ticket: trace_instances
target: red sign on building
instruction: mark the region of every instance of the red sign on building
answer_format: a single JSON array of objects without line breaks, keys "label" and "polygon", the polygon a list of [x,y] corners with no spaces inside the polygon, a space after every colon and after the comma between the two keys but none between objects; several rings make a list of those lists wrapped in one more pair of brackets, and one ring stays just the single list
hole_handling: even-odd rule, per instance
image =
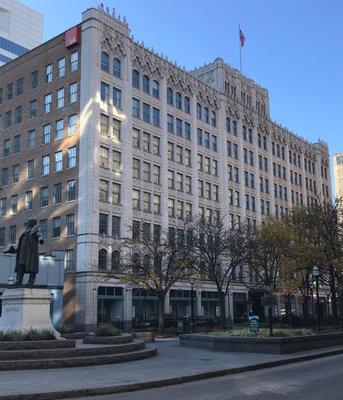
[{"label": "red sign on building", "polygon": [[81,42],[81,30],[80,26],[77,26],[72,28],[65,33],[65,44],[66,48],[70,48],[74,46],[79,45]]}]

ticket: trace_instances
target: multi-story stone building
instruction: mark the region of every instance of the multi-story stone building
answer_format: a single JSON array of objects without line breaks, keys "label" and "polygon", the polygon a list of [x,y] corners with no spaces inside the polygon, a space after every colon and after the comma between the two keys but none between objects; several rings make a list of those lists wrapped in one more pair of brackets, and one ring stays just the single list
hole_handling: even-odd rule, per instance
[{"label": "multi-story stone building", "polygon": [[43,37],[43,18],[42,14],[28,7],[17,0],[0,0],[0,66],[8,62],[32,49],[42,43]]},{"label": "multi-story stone building", "polygon": [[[307,205],[321,197],[330,197],[330,179],[328,147],[322,142],[312,144],[270,120],[268,92],[219,59],[197,70],[188,72],[152,50],[134,41],[126,21],[99,8],[85,11],[80,24],[0,68],[1,86],[1,128],[2,137],[0,207],[0,246],[5,247],[15,242],[28,218],[35,214],[47,239],[42,251],[65,250],[64,320],[74,321],[78,327],[90,328],[98,321],[118,319],[128,321],[142,314],[143,305],[149,318],[155,313],[156,299],[153,295],[111,280],[102,283],[98,278],[99,269],[116,268],[118,259],[116,249],[117,237],[129,237],[143,220],[146,229],[166,231],[174,227],[177,221],[201,213],[207,218],[223,215],[227,226],[247,220],[251,224],[259,224],[269,214],[284,215],[295,205]],[[227,301],[229,314],[238,318],[247,314],[248,289],[240,282],[243,273],[237,270]],[[196,314],[215,315],[217,303],[216,290],[209,281],[196,284],[195,306]],[[189,312],[191,284],[179,282],[166,298],[166,312],[180,315]]]},{"label": "multi-story stone building", "polygon": [[333,155],[333,165],[335,181],[335,193],[337,198],[339,198],[343,197],[343,153],[338,153]]}]

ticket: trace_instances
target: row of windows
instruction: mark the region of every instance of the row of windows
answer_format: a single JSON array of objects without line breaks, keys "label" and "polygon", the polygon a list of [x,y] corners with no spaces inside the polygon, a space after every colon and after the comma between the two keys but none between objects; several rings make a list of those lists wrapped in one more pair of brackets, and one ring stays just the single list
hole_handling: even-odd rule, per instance
[{"label": "row of windows", "polygon": [[132,86],[138,90],[142,89],[144,93],[152,95],[154,98],[159,99],[160,95],[160,86],[158,81],[154,80],[150,84],[150,79],[147,75],[143,75],[142,79],[140,75],[140,74],[137,70],[133,70],[132,73]]},{"label": "row of windows", "polygon": [[167,131],[170,133],[176,133],[177,136],[183,137],[188,140],[191,140],[191,124],[185,121],[185,122],[180,119],[181,118],[176,118],[172,115],[171,114],[167,114]]},{"label": "row of windows", "polygon": [[137,189],[133,189],[132,192],[132,206],[134,210],[141,210],[148,213],[161,214],[161,196],[156,194],[152,195],[151,193],[145,191],[141,192],[143,191]]},{"label": "row of windows", "polygon": [[151,153],[155,155],[160,155],[160,137],[156,136],[144,131],[142,132],[138,129],[137,128],[133,128],[132,139],[133,143],[132,143],[134,148],[141,149],[146,152]]},{"label": "row of windows", "polygon": [[[116,150],[112,150],[111,153],[109,148],[104,146],[100,146],[99,157],[99,165],[104,168],[111,169],[116,172],[121,172],[121,152],[120,152]],[[110,154],[112,154],[112,156],[110,159]]]},{"label": "row of windows", "polygon": [[[52,187],[52,193],[50,194],[49,186],[42,187],[39,192],[39,199],[37,199],[39,203],[39,207],[45,207],[49,206],[50,202],[55,205],[60,204],[64,201],[69,202],[75,200],[76,196],[76,187],[75,180],[71,180],[67,182],[64,193],[63,190],[62,183],[55,183]],[[6,217],[8,210],[11,216],[15,214],[19,211],[19,195],[15,194],[8,198],[6,197],[0,198],[0,217]],[[34,195],[34,191],[30,190],[25,192],[23,210],[33,210]]]},{"label": "row of windows", "polygon": [[[20,172],[20,164],[12,165],[11,178],[11,182],[10,181],[10,169],[7,167],[2,169],[1,174],[1,188],[10,184],[19,182]],[[65,167],[68,169],[76,167],[77,161],[77,150],[75,146],[68,148],[67,155],[66,163]],[[45,176],[52,172],[51,163],[51,154],[42,156],[41,160],[40,169],[40,175]],[[54,153],[54,173],[59,172],[63,170],[63,151],[61,150]],[[35,165],[34,160],[27,161],[26,178],[29,179],[33,179],[35,176]]]},{"label": "row of windows", "polygon": [[141,103],[140,99],[132,98],[132,116],[138,119],[142,119],[144,122],[148,123],[152,123],[152,125],[156,127],[160,127],[160,111],[157,107],[152,107],[148,104],[144,102],[142,102],[142,109],[141,107]]},{"label": "row of windows", "polygon": [[122,94],[121,90],[115,87],[112,87],[112,98],[110,102],[110,85],[104,82],[101,82],[100,89],[100,95],[101,101],[111,104],[115,107],[119,109],[122,109]]},{"label": "row of windows", "polygon": [[152,182],[155,184],[160,185],[161,183],[161,167],[158,165],[152,165],[151,167],[151,163],[145,161],[141,161],[140,159],[133,158],[132,167],[132,172],[133,178],[138,179],[142,179],[147,182]]},{"label": "row of windows", "polygon": [[219,188],[217,184],[213,184],[209,182],[205,182],[201,180],[198,180],[198,195],[200,198],[204,198],[210,200],[219,201]]},{"label": "row of windows", "polygon": [[201,155],[203,154],[198,154],[198,171],[203,172],[204,172],[211,175],[218,176],[218,161],[207,156]]},{"label": "row of windows", "polygon": [[110,137],[110,136],[117,141],[121,140],[121,121],[117,119],[113,118],[112,117],[111,126],[110,123],[110,118],[109,116],[104,114],[100,114],[100,133],[105,136]]},{"label": "row of windows", "polygon": [[117,78],[121,78],[121,62],[118,58],[114,58],[110,61],[110,57],[104,50],[101,54],[101,70],[110,73],[111,70],[111,73]]},{"label": "row of windows", "polygon": [[192,163],[191,154],[191,149],[186,148],[180,145],[177,145],[172,142],[168,142],[167,146],[168,146],[167,152],[169,161],[175,161],[180,164],[184,165],[188,167],[191,167],[191,161]]},{"label": "row of windows", "polygon": [[100,179],[99,184],[99,200],[103,202],[110,202],[113,204],[121,205],[121,184],[114,182],[111,183],[111,192],[110,189],[110,182],[106,180],[102,179]]},{"label": "row of windows", "polygon": [[218,151],[218,143],[217,136],[209,133],[199,128],[197,128],[197,144],[204,147],[208,149],[210,149],[216,152]]},{"label": "row of windows", "polygon": [[[24,90],[24,78],[19,78],[16,83],[14,88],[14,82],[7,84],[5,88],[0,88],[0,104],[4,101],[9,101],[15,96],[19,96],[23,94]],[[56,78],[60,78],[65,76],[66,70],[66,58],[62,58],[57,61]],[[70,54],[69,59],[69,71],[72,72],[76,71],[78,68],[78,53],[77,51]],[[45,66],[44,75],[44,83],[51,83],[53,80],[53,64],[49,64]],[[38,87],[38,71],[34,71],[30,73],[29,85],[29,89],[34,89]]]},{"label": "row of windows", "polygon": [[274,183],[274,197],[279,199],[287,201],[288,199],[287,189],[286,187],[282,187],[282,185],[277,185],[279,184]]},{"label": "row of windows", "polygon": [[[7,157],[18,153],[21,151],[21,135],[15,135],[12,140],[12,147],[11,144],[11,140],[12,139],[8,138],[3,141],[3,149],[2,153],[3,157]],[[54,126],[54,140],[59,140],[63,139],[64,135],[64,120],[62,119],[57,121]],[[30,150],[35,148],[37,143],[36,136],[36,130],[31,130],[27,132],[26,143],[26,149]],[[41,144],[49,144],[52,139],[52,127],[50,123],[43,126],[42,139]],[[68,124],[67,131],[68,135],[73,135],[77,133],[77,115],[71,115],[68,119]]]},{"label": "row of windows", "polygon": [[174,91],[169,87],[167,89],[167,104],[171,106],[175,106],[177,109],[182,110],[186,113],[190,114],[190,101],[189,97],[185,96],[184,99],[182,95],[178,90],[174,95]]},{"label": "row of windows", "polygon": [[209,124],[214,127],[216,127],[217,123],[217,120],[216,113],[213,111],[210,112],[207,107],[203,107],[200,103],[197,103],[197,119]]},{"label": "row of windows", "polygon": [[191,194],[192,192],[192,180],[191,176],[185,175],[181,173],[173,171],[174,170],[168,170],[168,188],[173,190],[175,189],[181,192],[186,192],[184,193]]}]

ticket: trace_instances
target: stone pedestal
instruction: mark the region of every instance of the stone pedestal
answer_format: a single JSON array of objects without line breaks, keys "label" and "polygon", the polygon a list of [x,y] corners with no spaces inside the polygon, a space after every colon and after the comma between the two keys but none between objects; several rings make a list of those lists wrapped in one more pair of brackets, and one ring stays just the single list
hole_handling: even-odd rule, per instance
[{"label": "stone pedestal", "polygon": [[51,330],[59,340],[61,337],[60,333],[56,331],[52,324],[50,316],[50,305],[52,297],[48,289],[28,288],[21,287],[19,288],[9,288],[4,291],[2,297],[2,311],[0,321],[0,331],[4,332],[13,331],[26,331],[30,329],[41,330]]}]

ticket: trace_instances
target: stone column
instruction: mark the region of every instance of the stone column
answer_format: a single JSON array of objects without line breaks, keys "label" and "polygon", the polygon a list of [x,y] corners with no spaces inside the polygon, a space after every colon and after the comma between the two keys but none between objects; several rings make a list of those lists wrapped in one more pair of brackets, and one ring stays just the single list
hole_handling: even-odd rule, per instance
[{"label": "stone column", "polygon": [[124,297],[124,307],[123,313],[124,317],[123,326],[123,330],[127,332],[127,331],[131,331],[132,327],[132,315],[133,311],[132,306],[132,288],[128,287],[127,287],[123,289]]}]

